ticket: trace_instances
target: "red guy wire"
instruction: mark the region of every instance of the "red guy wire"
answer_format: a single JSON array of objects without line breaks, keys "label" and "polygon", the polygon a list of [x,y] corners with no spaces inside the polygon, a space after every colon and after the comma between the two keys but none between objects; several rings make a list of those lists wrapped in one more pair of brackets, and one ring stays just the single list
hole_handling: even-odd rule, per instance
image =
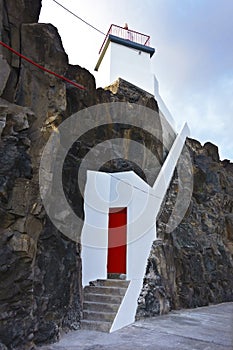
[{"label": "red guy wire", "polygon": [[0,40],[0,45],[1,45],[6,48],[10,51],[14,53],[16,55],[25,60],[31,64],[44,71],[50,74],[55,76],[60,79],[63,80],[82,90],[86,90],[87,89],[83,86],[72,81],[67,78],[56,73],[44,67],[33,61],[27,57],[18,52],[6,44],[1,41]]}]

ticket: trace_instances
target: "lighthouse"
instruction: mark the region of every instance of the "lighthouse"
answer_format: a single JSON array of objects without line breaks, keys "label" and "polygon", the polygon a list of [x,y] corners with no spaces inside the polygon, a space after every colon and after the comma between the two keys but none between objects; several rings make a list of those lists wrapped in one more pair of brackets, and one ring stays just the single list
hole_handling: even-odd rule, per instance
[{"label": "lighthouse", "polygon": [[129,29],[127,24],[123,27],[112,24],[110,27],[102,45],[99,51],[99,57],[95,67],[97,84],[99,86],[108,86],[119,78],[121,78],[129,82],[154,95],[154,78],[151,69],[151,59],[154,54],[155,49],[150,46],[150,36]]},{"label": "lighthouse", "polygon": [[[139,296],[142,288],[152,244],[157,239],[156,226],[156,220],[159,214],[189,131],[186,123],[178,134],[174,131],[159,107],[158,112],[139,103],[124,103],[114,100],[107,109],[107,117],[110,123],[136,127],[161,140],[163,145],[166,149],[159,172],[154,174],[154,183],[150,185],[133,171],[106,172],[88,169],[87,174],[84,195],[84,222],[81,235],[82,281],[84,288],[84,308],[82,324],[83,328],[113,332],[134,322],[137,311]],[[149,99],[154,96],[159,96],[158,83],[151,71],[151,59],[155,51],[150,45],[150,36],[131,30],[127,26],[121,27],[112,24],[99,51],[99,57],[95,68],[97,81],[97,85],[105,87],[112,84],[117,80],[124,80],[149,94]],[[109,148],[116,148],[117,158],[124,158],[126,154],[122,151],[124,137],[120,139],[115,138],[113,133],[113,138],[107,140]],[[96,126],[105,125],[102,118],[105,114],[102,103],[95,107],[95,116],[91,122]],[[147,164],[152,174],[155,170],[155,159]],[[164,103],[160,97],[159,102],[162,107]],[[133,138],[129,140],[134,142]]]}]

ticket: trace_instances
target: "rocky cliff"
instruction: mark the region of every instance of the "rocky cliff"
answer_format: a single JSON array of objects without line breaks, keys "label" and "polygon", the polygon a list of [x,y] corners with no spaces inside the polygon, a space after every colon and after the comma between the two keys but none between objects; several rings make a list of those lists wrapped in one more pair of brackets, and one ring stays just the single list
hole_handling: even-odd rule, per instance
[{"label": "rocky cliff", "polygon": [[137,311],[137,318],[162,314],[172,309],[197,307],[225,301],[232,301],[233,295],[233,281],[232,277],[233,267],[233,242],[232,238],[233,228],[232,214],[233,202],[233,164],[226,160],[220,161],[217,147],[209,142],[202,146],[197,140],[187,139],[186,144],[192,158],[194,182],[193,192],[190,204],[185,216],[179,226],[170,232],[169,227],[169,218],[175,204],[179,189],[178,185],[179,179],[175,173],[162,207],[157,223],[158,236],[159,240],[154,242],[151,250],[146,273]]},{"label": "rocky cliff", "polygon": [[[85,86],[87,90],[80,90],[38,69],[0,46],[0,321],[0,349],[31,349],[37,344],[55,341],[59,338],[61,330],[78,329],[82,312],[82,297],[80,245],[71,240],[57,230],[47,216],[39,194],[39,168],[42,152],[49,137],[61,122],[77,111],[96,104],[121,101],[141,104],[157,111],[157,103],[152,96],[121,80],[105,90],[96,88],[93,76],[83,68],[70,65],[57,30],[51,25],[37,23],[41,4],[41,0],[0,0],[0,40],[4,42],[41,65]],[[232,300],[232,277],[233,205],[233,165],[227,161],[220,162],[215,145],[207,144],[203,147],[196,141],[190,140],[186,143],[192,155],[194,174],[194,190],[191,204],[182,223],[172,233],[166,233],[167,221],[177,193],[177,179],[175,175],[165,201],[158,223],[160,241],[154,242],[149,260],[143,289],[139,300],[138,317],[155,315],[173,308],[199,306],[210,303]],[[63,169],[63,179],[64,191],[76,215],[83,216],[83,198],[77,186],[76,176],[81,159],[98,143],[115,137],[131,139],[143,144],[154,153],[161,164],[166,156],[165,146],[150,134],[131,126],[113,125],[110,120],[108,126],[94,127],[73,145],[66,158]],[[127,159],[128,151],[126,147],[125,157],[118,157],[102,166],[101,171],[122,171],[133,170],[144,179],[145,175],[141,168]],[[161,120],[155,119],[155,127],[162,132]],[[148,164],[154,174],[158,165]],[[139,154],[140,162],[146,159],[146,154]]]}]

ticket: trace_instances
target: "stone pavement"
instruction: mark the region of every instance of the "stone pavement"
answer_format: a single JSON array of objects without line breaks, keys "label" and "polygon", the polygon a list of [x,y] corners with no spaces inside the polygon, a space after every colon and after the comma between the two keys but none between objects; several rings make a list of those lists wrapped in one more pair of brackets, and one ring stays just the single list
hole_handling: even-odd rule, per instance
[{"label": "stone pavement", "polygon": [[226,303],[199,308],[186,310],[174,311],[167,315],[141,320],[129,326],[110,334],[93,331],[82,330],[71,332],[63,336],[59,343],[39,348],[39,350],[136,350],[144,349],[151,350],[167,350],[171,349],[184,350],[188,349],[195,350],[233,350],[233,302],[231,303]]}]

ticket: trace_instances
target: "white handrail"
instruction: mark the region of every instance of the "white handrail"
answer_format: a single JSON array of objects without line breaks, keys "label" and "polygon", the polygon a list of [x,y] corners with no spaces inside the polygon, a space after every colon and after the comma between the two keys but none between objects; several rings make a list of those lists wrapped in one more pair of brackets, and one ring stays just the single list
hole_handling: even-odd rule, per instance
[{"label": "white handrail", "polygon": [[159,210],[170,183],[177,163],[185,143],[186,137],[188,137],[190,133],[190,132],[189,128],[186,122],[181,129],[180,133],[177,136],[168,154],[166,159],[163,164],[161,169],[157,177],[153,186],[153,189],[156,194],[157,197],[159,197],[158,201],[159,205],[158,204]]}]

